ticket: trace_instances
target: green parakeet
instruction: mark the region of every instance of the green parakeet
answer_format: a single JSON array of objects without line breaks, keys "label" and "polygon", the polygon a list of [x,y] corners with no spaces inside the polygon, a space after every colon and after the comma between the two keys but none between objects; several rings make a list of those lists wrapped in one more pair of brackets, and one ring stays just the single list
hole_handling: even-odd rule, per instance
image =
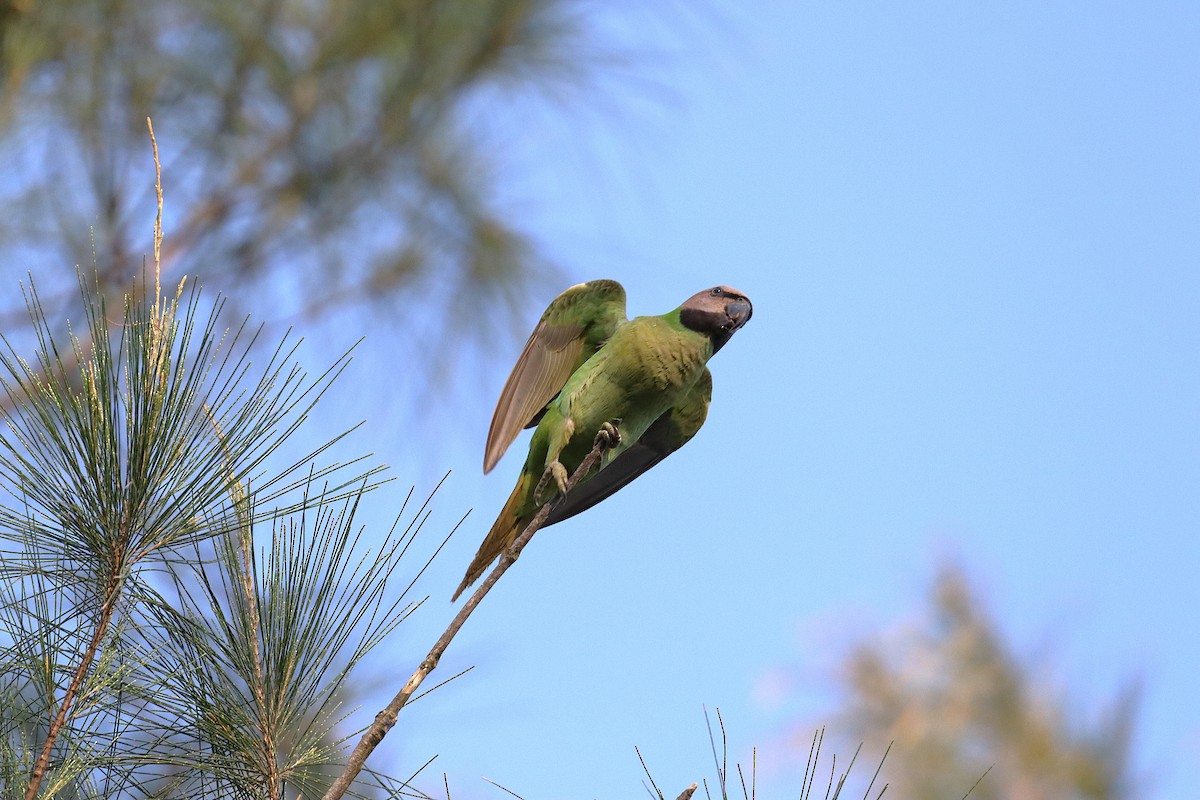
[{"label": "green parakeet", "polygon": [[533,332],[503,390],[494,413],[485,450],[484,473],[492,469],[522,428],[536,426],[525,463],[513,492],[480,547],[452,599],[456,599],[513,542],[544,503],[563,492],[566,481],[591,450],[597,433],[607,422],[616,427],[620,442],[605,452],[598,468],[589,473],[553,508],[545,524],[550,525],[579,513],[619,490],[690,440],[705,421],[713,384],[706,363],[752,315],[752,304],[743,294],[725,285],[703,290],[666,315],[625,319],[625,290],[614,280],[597,280],[571,287],[552,301]]}]

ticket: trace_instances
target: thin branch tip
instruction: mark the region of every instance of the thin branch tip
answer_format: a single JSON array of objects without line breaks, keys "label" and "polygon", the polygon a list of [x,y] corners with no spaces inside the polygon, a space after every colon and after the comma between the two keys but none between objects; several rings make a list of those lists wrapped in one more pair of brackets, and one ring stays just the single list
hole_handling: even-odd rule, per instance
[{"label": "thin branch tip", "polygon": [[[555,497],[544,504],[512,545],[504,551],[495,566],[459,610],[418,668],[388,705],[378,713],[352,752],[343,770],[324,795],[323,800],[341,800],[364,767],[366,759],[396,723],[400,711],[411,699],[424,680],[437,666],[442,656],[474,610],[507,570],[517,559],[524,548],[544,523],[559,497]],[[567,480],[565,495],[596,466],[603,454],[616,441],[603,430],[598,434],[593,448]]]}]

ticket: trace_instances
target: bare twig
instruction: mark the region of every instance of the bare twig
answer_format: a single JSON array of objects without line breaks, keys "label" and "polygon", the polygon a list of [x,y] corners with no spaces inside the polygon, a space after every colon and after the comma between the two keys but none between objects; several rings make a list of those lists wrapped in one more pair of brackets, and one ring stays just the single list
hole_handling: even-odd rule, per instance
[{"label": "bare twig", "polygon": [[[497,564],[462,607],[417,669],[387,707],[379,712],[356,746],[342,772],[324,795],[324,800],[340,800],[362,769],[367,758],[396,723],[399,712],[408,702],[424,680],[437,666],[442,656],[467,619],[499,579],[517,559],[524,548],[544,523],[556,502],[556,498],[543,505],[512,545],[503,552]],[[567,481],[565,495],[597,464],[608,445],[607,440],[598,436],[594,447]]]}]

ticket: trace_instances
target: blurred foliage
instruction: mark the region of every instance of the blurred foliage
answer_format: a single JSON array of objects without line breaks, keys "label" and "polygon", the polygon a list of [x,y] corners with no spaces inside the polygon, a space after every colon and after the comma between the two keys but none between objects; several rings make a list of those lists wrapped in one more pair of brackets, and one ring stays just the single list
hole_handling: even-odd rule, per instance
[{"label": "blurred foliage", "polygon": [[890,798],[959,798],[991,768],[970,796],[976,800],[1115,800],[1134,796],[1129,762],[1130,739],[1136,708],[1136,691],[1126,690],[1101,718],[1083,725],[1064,708],[1063,697],[1041,684],[1032,670],[1022,665],[998,635],[995,623],[981,610],[960,571],[945,570],[934,585],[933,624],[929,630],[907,630],[895,638],[861,644],[845,664],[847,699],[842,723],[846,736],[879,747],[895,741],[888,776]]},{"label": "blurred foliage", "polygon": [[[582,84],[590,61],[585,16],[568,0],[93,0],[58,3],[0,0],[0,199],[7,212],[0,221],[0,262],[11,277],[35,272],[50,316],[79,317],[74,265],[98,266],[104,291],[114,302],[139,274],[151,241],[144,220],[153,212],[154,192],[145,118],[154,117],[166,184],[164,271],[220,290],[245,310],[276,320],[372,302],[406,326],[417,316],[426,342],[473,335],[482,340],[509,325],[523,289],[548,275],[524,232],[498,202],[497,151],[489,124],[518,98]],[[15,280],[0,281],[0,329],[10,330],[25,314]]]}]

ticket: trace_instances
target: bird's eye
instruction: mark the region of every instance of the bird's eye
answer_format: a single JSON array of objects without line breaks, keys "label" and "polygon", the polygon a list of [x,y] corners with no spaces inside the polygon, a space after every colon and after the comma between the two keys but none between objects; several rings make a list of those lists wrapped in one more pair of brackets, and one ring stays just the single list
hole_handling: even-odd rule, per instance
[{"label": "bird's eye", "polygon": [[711,296],[719,296],[723,294],[723,290],[719,287],[714,287],[711,291]]}]

